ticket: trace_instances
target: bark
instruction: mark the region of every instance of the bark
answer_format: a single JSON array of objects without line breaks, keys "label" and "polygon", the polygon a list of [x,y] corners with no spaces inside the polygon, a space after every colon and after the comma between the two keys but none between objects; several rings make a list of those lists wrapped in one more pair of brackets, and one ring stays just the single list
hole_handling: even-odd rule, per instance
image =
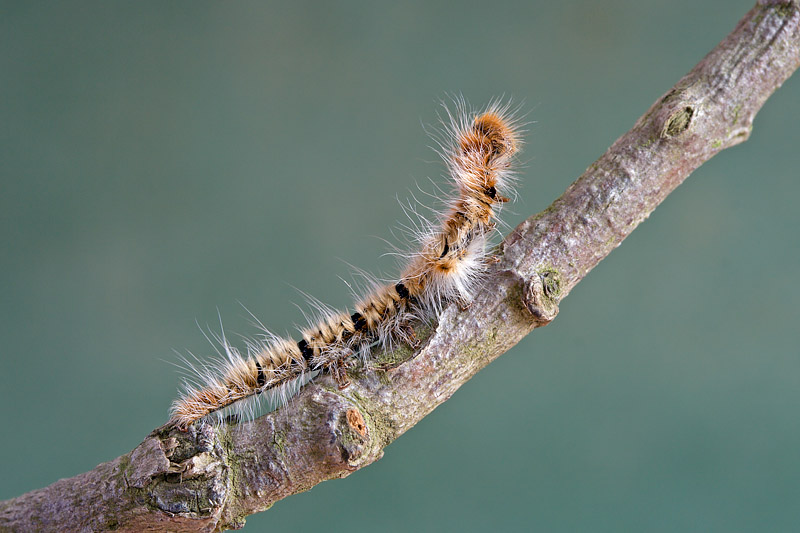
[{"label": "bark", "polygon": [[134,450],[91,471],[0,503],[0,530],[17,531],[61,530],[68,531],[213,531],[242,527],[246,515],[263,511],[282,498],[306,490],[327,479],[344,477],[382,457],[382,449],[450,397],[464,382],[534,329],[548,324],[557,315],[559,303],[586,274],[628,236],[694,169],[722,150],[748,139],[754,117],[768,97],[800,66],[800,0],[761,0],[739,23],[735,30],[647,111],[626,133],[546,210],[527,219],[504,239],[485,286],[466,311],[453,304],[444,311],[435,329],[418,331],[422,344],[413,351],[407,347],[378,355],[368,368],[354,368],[350,374],[352,385],[341,392],[327,376],[308,385],[289,405],[249,423],[219,427],[199,423],[185,433],[166,427],[156,429]]}]

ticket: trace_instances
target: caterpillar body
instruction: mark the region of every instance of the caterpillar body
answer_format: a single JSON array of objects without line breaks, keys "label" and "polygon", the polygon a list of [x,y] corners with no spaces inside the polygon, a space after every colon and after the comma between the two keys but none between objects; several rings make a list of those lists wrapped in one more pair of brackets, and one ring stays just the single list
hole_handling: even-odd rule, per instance
[{"label": "caterpillar body", "polygon": [[187,384],[183,393],[172,405],[170,422],[182,429],[207,416],[227,412],[232,408],[246,413],[247,400],[276,394],[284,399],[318,373],[330,373],[341,389],[349,385],[345,366],[354,357],[368,358],[375,349],[391,348],[399,343],[415,344],[413,322],[434,320],[447,302],[468,303],[488,263],[486,241],[494,228],[498,207],[508,201],[514,177],[513,163],[521,143],[519,122],[509,105],[495,101],[479,112],[470,112],[463,101],[457,101],[455,111],[448,110],[443,120],[444,130],[439,138],[440,152],[455,187],[446,209],[437,222],[416,230],[417,251],[412,252],[396,283],[378,284],[355,304],[352,312],[325,310],[321,318],[301,331],[300,340],[278,337],[267,333],[264,340],[248,342],[245,354],[229,344],[223,335],[218,339],[226,355],[218,364],[193,366],[200,384]]}]

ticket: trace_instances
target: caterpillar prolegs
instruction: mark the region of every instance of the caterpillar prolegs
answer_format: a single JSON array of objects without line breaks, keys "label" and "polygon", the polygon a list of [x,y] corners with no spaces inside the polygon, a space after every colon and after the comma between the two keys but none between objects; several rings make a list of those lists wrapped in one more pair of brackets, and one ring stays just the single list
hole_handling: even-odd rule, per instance
[{"label": "caterpillar prolegs", "polygon": [[285,392],[286,387],[300,387],[311,375],[330,373],[342,388],[347,386],[346,364],[352,357],[367,357],[375,350],[415,341],[412,325],[415,321],[428,321],[437,317],[446,303],[453,301],[468,303],[488,263],[486,240],[495,227],[495,219],[499,206],[508,201],[513,177],[512,164],[520,146],[520,125],[509,106],[496,101],[479,112],[470,112],[464,102],[457,102],[455,111],[448,110],[443,120],[444,130],[438,139],[440,152],[455,188],[446,209],[435,223],[417,229],[416,242],[418,249],[410,253],[410,258],[396,282],[376,286],[356,303],[352,311],[329,311],[318,321],[303,329],[299,340],[268,335],[266,340],[249,342],[244,354],[229,344],[223,335],[219,340],[227,356],[218,365],[200,365],[198,386],[189,385],[172,406],[171,422],[183,429],[200,419],[265,392]]}]

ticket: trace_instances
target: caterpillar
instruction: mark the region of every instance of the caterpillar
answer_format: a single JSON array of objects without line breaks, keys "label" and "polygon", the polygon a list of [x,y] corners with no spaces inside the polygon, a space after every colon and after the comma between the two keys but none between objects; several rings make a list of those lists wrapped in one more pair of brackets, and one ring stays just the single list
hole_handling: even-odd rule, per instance
[{"label": "caterpillar", "polygon": [[248,341],[245,354],[229,344],[223,333],[218,339],[226,356],[215,364],[191,365],[200,385],[185,384],[183,393],[172,405],[170,423],[182,429],[207,416],[227,412],[231,407],[245,413],[247,408],[239,405],[262,396],[277,395],[284,400],[310,379],[322,373],[330,374],[341,389],[348,386],[347,365],[355,356],[365,360],[376,350],[387,349],[402,343],[414,345],[416,340],[412,324],[434,320],[446,304],[455,301],[467,306],[490,260],[486,250],[488,238],[495,228],[499,207],[510,199],[514,178],[513,163],[521,145],[519,120],[510,104],[494,101],[480,111],[470,111],[464,100],[457,100],[454,112],[445,106],[445,115],[439,118],[444,128],[438,137],[439,151],[453,184],[453,194],[436,223],[423,223],[414,228],[417,247],[394,283],[374,284],[371,291],[356,302],[352,311],[339,312],[323,308],[323,316],[300,332],[299,340],[278,337],[267,332],[263,340]]}]

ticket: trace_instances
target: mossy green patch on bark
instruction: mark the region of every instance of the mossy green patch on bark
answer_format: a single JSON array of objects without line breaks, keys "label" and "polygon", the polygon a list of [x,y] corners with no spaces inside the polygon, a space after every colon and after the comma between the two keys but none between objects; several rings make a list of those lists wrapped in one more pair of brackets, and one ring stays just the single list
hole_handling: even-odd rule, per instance
[{"label": "mossy green patch on bark", "polygon": [[645,140],[642,141],[638,146],[638,148],[643,149],[649,148],[650,147],[656,142],[655,138],[650,137]]},{"label": "mossy green patch on bark", "polygon": [[128,485],[127,480],[133,475],[133,466],[131,462],[131,452],[118,458],[118,468],[112,471],[111,479],[115,482],[124,485]]},{"label": "mossy green patch on bark", "polygon": [[733,120],[732,125],[736,125],[739,119],[739,114],[741,110],[742,106],[741,102],[735,106],[732,111],[733,115]]},{"label": "mossy green patch on bark", "polygon": [[789,1],[785,3],[772,6],[778,16],[782,18],[787,18],[792,16],[795,12],[795,7],[793,2]]}]

